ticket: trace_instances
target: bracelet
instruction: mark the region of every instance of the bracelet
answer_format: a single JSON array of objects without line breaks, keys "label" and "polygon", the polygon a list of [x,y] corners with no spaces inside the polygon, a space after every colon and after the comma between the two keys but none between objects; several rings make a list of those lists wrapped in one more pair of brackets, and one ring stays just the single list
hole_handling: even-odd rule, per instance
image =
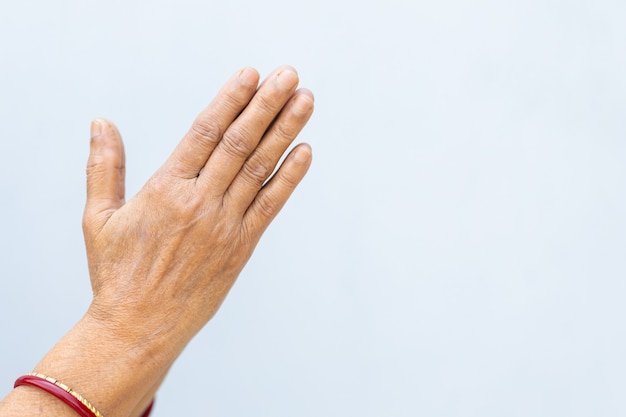
[{"label": "bracelet", "polygon": [[[24,385],[29,385],[40,389],[54,396],[62,401],[76,412],[82,417],[104,417],[101,413],[86,399],[69,387],[55,379],[39,373],[33,372],[20,377],[15,381],[14,388]],[[154,404],[154,398],[148,406],[141,417],[149,417]]]},{"label": "bracelet", "polygon": [[154,397],[151,402],[149,404],[144,412],[141,417],[149,417],[153,408],[154,404]]},{"label": "bracelet", "polygon": [[101,413],[86,399],[66,385],[53,378],[38,373],[32,372],[17,379],[14,385],[14,388],[24,385],[30,385],[40,389],[58,398],[75,411],[82,417],[103,417]]}]

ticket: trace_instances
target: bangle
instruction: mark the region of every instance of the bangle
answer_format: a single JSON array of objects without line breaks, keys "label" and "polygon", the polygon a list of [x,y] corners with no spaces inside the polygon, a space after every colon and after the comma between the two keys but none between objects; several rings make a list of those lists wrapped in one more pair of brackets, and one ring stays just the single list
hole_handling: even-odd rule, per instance
[{"label": "bangle", "polygon": [[152,400],[144,412],[141,416],[142,417],[149,417],[151,413],[151,411],[154,405],[154,399],[152,399]]},{"label": "bangle", "polygon": [[[33,372],[20,377],[15,381],[14,388],[24,385],[30,385],[40,389],[58,398],[75,411],[82,417],[104,417],[90,402],[75,391],[59,381],[45,375]],[[141,417],[149,417],[154,404],[154,398],[147,407]]]},{"label": "bangle", "polygon": [[33,372],[18,378],[14,384],[14,388],[24,385],[30,385],[40,389],[58,398],[75,411],[82,417],[103,417],[101,413],[86,399],[69,387],[55,379],[45,375]]}]

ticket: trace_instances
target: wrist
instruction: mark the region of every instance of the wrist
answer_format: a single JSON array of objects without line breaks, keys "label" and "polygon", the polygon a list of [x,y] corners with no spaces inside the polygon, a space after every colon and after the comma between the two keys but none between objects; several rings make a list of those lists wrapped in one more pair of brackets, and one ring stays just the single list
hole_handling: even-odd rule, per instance
[{"label": "wrist", "polygon": [[91,402],[106,416],[129,415],[153,388],[155,382],[160,380],[175,358],[162,345],[156,338],[140,340],[139,335],[104,322],[87,313],[48,353],[36,367],[35,371],[51,376],[71,387]]}]

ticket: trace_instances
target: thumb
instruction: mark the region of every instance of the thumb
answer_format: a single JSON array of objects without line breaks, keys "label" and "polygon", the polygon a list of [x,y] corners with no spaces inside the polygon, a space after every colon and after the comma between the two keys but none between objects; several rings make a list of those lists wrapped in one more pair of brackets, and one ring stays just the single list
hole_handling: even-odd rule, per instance
[{"label": "thumb", "polygon": [[122,139],[115,125],[108,120],[96,119],[91,123],[91,133],[90,152],[87,165],[87,198],[83,221],[83,227],[85,234],[98,234],[111,215],[125,203],[125,155]]}]

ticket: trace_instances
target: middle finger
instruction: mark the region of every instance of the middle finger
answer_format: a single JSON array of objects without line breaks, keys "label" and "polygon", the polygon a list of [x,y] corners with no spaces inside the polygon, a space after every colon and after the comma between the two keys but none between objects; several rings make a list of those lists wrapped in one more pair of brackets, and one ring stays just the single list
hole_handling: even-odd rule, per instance
[{"label": "middle finger", "polygon": [[255,149],[268,128],[294,92],[298,83],[298,76],[293,68],[285,66],[277,69],[264,81],[248,105],[241,114],[226,130],[221,140],[207,161],[198,179],[200,183],[211,189],[216,195],[222,195],[232,182],[249,156]]}]

